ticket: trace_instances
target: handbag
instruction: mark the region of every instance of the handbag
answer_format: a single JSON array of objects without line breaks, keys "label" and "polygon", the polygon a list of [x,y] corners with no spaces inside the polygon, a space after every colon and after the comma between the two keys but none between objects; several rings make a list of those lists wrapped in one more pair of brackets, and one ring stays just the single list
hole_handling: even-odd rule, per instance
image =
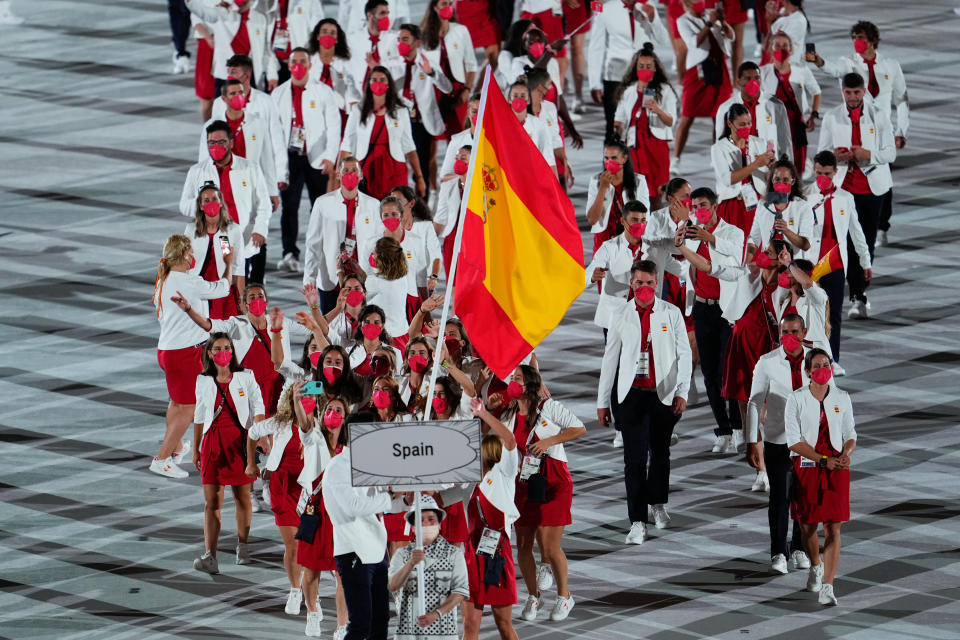
[{"label": "handbag", "polygon": [[[537,503],[543,503],[547,502],[547,488],[548,484],[545,475],[539,470],[535,473],[531,474],[526,480],[527,488],[527,501]],[[528,448],[535,434],[536,425],[539,420],[540,412],[546,400],[540,402],[536,416],[533,422],[534,427],[530,431],[530,435],[527,441]],[[541,455],[541,459],[547,456]]]},{"label": "handbag", "polygon": [[306,504],[303,511],[300,515],[300,523],[297,531],[295,535],[295,539],[310,544],[314,542],[317,530],[320,525],[319,505],[322,488],[322,482],[307,498]]},{"label": "handbag", "polygon": [[[501,531],[493,556],[484,556],[486,560],[483,578],[484,584],[491,586],[500,586],[505,569],[506,560],[499,551],[503,540],[504,533]],[[476,499],[478,511],[485,528],[490,528],[486,521],[480,501],[479,496]]]}]

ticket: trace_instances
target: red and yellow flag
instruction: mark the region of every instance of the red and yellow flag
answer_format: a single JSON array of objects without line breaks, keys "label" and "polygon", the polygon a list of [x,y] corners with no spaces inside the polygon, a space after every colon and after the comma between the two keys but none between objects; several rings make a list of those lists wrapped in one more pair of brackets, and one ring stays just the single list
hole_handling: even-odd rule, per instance
[{"label": "red and yellow flag", "polygon": [[454,285],[456,313],[464,324],[476,352],[497,376],[505,378],[559,323],[572,303],[582,292],[584,279],[583,246],[573,207],[544,158],[487,72],[473,145],[472,176],[465,194],[467,209],[463,217],[462,239]]},{"label": "red and yellow flag", "polygon": [[839,245],[835,245],[826,255],[821,258],[815,266],[811,274],[811,279],[815,282],[832,272],[843,269],[843,264],[840,252]]}]

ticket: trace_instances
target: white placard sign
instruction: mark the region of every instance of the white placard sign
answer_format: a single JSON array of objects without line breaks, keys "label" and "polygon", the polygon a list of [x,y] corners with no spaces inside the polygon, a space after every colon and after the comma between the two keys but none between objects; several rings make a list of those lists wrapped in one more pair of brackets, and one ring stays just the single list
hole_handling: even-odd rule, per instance
[{"label": "white placard sign", "polygon": [[478,482],[482,479],[480,447],[481,437],[480,420],[445,420],[401,423],[351,423],[349,432],[352,469],[352,485],[356,487],[421,485]]}]

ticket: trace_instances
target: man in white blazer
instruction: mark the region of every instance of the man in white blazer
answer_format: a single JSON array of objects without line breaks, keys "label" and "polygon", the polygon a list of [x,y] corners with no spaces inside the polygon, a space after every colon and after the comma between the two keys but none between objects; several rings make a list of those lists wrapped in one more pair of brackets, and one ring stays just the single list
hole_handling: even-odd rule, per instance
[{"label": "man in white blazer", "polygon": [[363,96],[369,74],[373,66],[380,65],[387,66],[398,58],[398,32],[390,29],[393,24],[400,24],[388,0],[367,0],[363,7],[365,22],[360,29],[343,27],[346,34],[351,55],[351,75],[356,85],[355,90],[359,95]]},{"label": "man in white blazer", "polygon": [[336,96],[327,84],[310,81],[310,55],[306,49],[299,47],[293,50],[289,59],[291,78],[276,88],[272,95],[287,143],[283,172],[277,177],[283,187],[281,194],[282,206],[281,220],[282,258],[277,266],[278,270],[301,271],[297,242],[299,231],[299,208],[304,185],[306,186],[312,207],[318,197],[326,193],[328,181],[334,170],[340,141],[341,120]]},{"label": "man in white blazer", "polygon": [[278,80],[271,80],[267,87],[271,92],[280,81],[284,81],[289,78],[289,56],[296,47],[308,47],[310,37],[315,26],[324,17],[324,13],[321,0],[265,0],[261,5],[267,18],[269,58],[268,65],[276,71]]},{"label": "man in white blazer", "polygon": [[[885,111],[874,102],[864,98],[866,91],[864,78],[856,73],[849,73],[842,78],[844,103],[829,110],[824,115],[817,151],[829,150],[834,153],[838,162],[838,172],[834,183],[853,195],[859,219],[872,261],[879,222],[883,208],[891,197],[892,182],[890,165],[896,158],[893,128]],[[852,304],[847,317],[854,319],[866,319],[869,309],[865,292],[868,285],[863,267],[858,259],[851,255],[846,274]]]},{"label": "man in white blazer", "polygon": [[632,266],[630,283],[636,303],[626,305],[614,319],[609,331],[601,368],[597,401],[598,420],[603,427],[611,424],[611,396],[616,386],[616,420],[623,434],[624,475],[631,528],[626,537],[626,544],[643,544],[650,506],[658,529],[669,527],[669,517],[664,507],[668,499],[670,466],[670,442],[673,429],[686,407],[692,368],[692,355],[682,314],[677,307],[657,297],[657,265],[649,260],[641,260]]},{"label": "man in white blazer", "polygon": [[767,142],[768,147],[772,146],[777,159],[785,157],[793,162],[793,147],[788,118],[785,105],[773,95],[766,94],[761,91],[760,70],[757,64],[750,60],[739,65],[737,77],[737,85],[740,91],[735,91],[729,99],[720,105],[715,116],[715,130],[717,140],[721,137],[726,121],[727,114],[732,104],[743,104],[751,111],[752,134]]},{"label": "man in white blazer", "polygon": [[[257,0],[246,0],[240,3],[211,0],[188,0],[191,11],[210,27],[214,37],[214,48],[211,72],[217,83],[217,90],[229,76],[227,63],[230,57],[238,53],[248,55],[253,65],[252,82],[257,85],[265,75],[269,79],[276,79],[276,68],[269,65],[269,58],[273,55],[268,50],[267,18],[257,7]],[[249,46],[248,51],[234,51],[233,42],[241,28],[245,29]]]},{"label": "man in white blazer", "polygon": [[[362,30],[366,24],[367,0],[344,0],[339,3],[337,20],[344,32],[349,33]],[[389,15],[393,24],[399,24],[410,20],[409,0],[386,0]]]},{"label": "man in white blazer", "polygon": [[[804,366],[804,358],[809,348],[802,343],[806,333],[803,318],[796,314],[785,314],[780,323],[781,346],[761,356],[754,369],[750,396],[747,406],[745,435],[748,461],[769,483],[768,519],[770,534],[771,569],[782,574],[787,574],[787,559],[791,560],[794,569],[809,569],[809,559],[803,549],[799,523],[793,521],[792,537],[787,545],[787,528],[790,521],[790,504],[793,469],[790,452],[787,446],[784,424],[784,410],[787,399],[793,391],[807,385],[809,381]],[[762,441],[760,431],[761,422],[763,426]]]},{"label": "man in white blazer", "polygon": [[189,218],[195,217],[196,195],[200,187],[210,181],[218,186],[232,218],[240,227],[243,233],[247,281],[263,283],[266,263],[266,245],[270,218],[272,213],[268,190],[262,171],[254,164],[241,157],[233,155],[231,129],[226,122],[216,121],[207,127],[208,156],[190,168],[182,190],[179,207],[181,214]]},{"label": "man in white blazer", "polygon": [[355,157],[347,156],[340,161],[337,172],[340,188],[318,198],[314,203],[306,236],[306,253],[303,284],[315,283],[320,293],[321,312],[327,313],[336,306],[339,283],[338,273],[342,262],[348,259],[357,260],[359,256],[369,256],[375,243],[383,234],[384,227],[381,219],[379,201],[358,191],[358,185],[363,176],[359,163]]}]

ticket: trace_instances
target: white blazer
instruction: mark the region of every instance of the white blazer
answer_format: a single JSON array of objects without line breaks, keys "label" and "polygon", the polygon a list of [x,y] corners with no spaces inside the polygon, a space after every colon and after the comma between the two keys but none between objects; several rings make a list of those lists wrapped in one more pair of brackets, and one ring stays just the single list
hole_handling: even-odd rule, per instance
[{"label": "white blazer", "polygon": [[[767,145],[772,143],[775,152],[778,159],[785,155],[793,162],[793,149],[791,133],[785,106],[776,97],[766,96],[761,92],[757,102],[756,113],[757,136]],[[715,135],[719,140],[726,122],[726,115],[733,104],[743,104],[742,96],[740,91],[734,91],[733,95],[718,108],[715,118]]]},{"label": "white blazer", "polygon": [[[235,405],[237,416],[244,429],[249,429],[253,422],[255,416],[264,414],[265,409],[260,390],[252,372],[247,370],[241,370],[233,373],[228,389],[231,398]],[[214,419],[216,406],[219,395],[216,384],[215,377],[201,374],[197,376],[195,391],[196,395],[196,401],[194,417],[194,423],[203,424],[203,434],[208,431]],[[226,407],[222,411],[229,411]]]},{"label": "white blazer", "polygon": [[[247,244],[244,249],[244,257],[247,258],[260,251],[252,246],[251,235],[257,233],[267,239],[272,207],[269,198],[269,193],[263,173],[258,166],[241,157],[234,155],[230,172],[230,183],[237,211],[240,229]],[[195,215],[196,199],[199,188],[210,180],[220,187],[219,172],[209,156],[189,168],[180,199],[180,213],[192,219]]]},{"label": "white blazer", "polygon": [[[278,164],[274,155],[274,148],[269,124],[258,115],[245,112],[240,131],[243,135],[247,160],[261,169],[270,196],[279,196],[277,169]],[[225,114],[223,118],[212,118],[205,123],[200,131],[198,161],[202,161],[209,157],[206,128],[216,120],[225,120]],[[222,98],[215,102],[223,102]],[[286,165],[285,157],[282,165]]]},{"label": "white blazer", "polygon": [[462,193],[459,187],[459,182],[458,178],[441,182],[437,202],[437,210],[433,219],[435,224],[443,225],[443,229],[438,237],[445,239],[455,230],[462,203]]},{"label": "white blazer", "polygon": [[[310,37],[314,28],[319,21],[325,17],[321,0],[289,0],[287,4],[287,29],[289,33],[291,49],[299,47],[308,47]],[[274,44],[272,39],[280,19],[277,0],[270,0],[266,12],[268,19],[271,48]]]},{"label": "white blazer", "polygon": [[[813,74],[805,63],[791,63],[791,70],[789,82],[794,92],[804,120],[809,119],[812,109],[813,97],[821,94],[821,89]],[[760,66],[761,81],[761,91],[769,97],[775,97],[779,84],[774,65],[771,63]]]},{"label": "white blazer", "polygon": [[[671,39],[659,15],[655,10],[652,23],[641,11],[629,11],[620,0],[610,0],[603,3],[603,12],[594,13],[588,36],[587,62],[589,86],[591,90],[603,89],[603,82],[620,82],[626,71],[632,56],[647,42],[653,42],[657,51],[669,50]],[[632,40],[630,21],[634,23]]]},{"label": "white blazer", "polygon": [[[466,73],[476,73],[479,69],[476,57],[475,50],[469,31],[464,25],[454,22],[450,22],[448,31],[443,39],[453,78],[450,78],[460,83],[466,83]],[[435,49],[429,50],[424,48],[423,51],[434,69],[440,70],[441,50],[439,46]]]},{"label": "white blazer", "polygon": [[529,135],[531,139],[544,158],[549,167],[556,167],[556,161],[553,143],[549,132],[545,123],[540,118],[529,113],[527,113],[523,122],[523,128]]},{"label": "white blazer", "polygon": [[[314,203],[309,222],[305,241],[306,249],[303,284],[315,283],[320,290],[332,291],[338,285],[337,259],[341,252],[341,246],[346,236],[346,221],[347,209],[341,189],[320,196]],[[384,228],[380,217],[379,202],[374,198],[358,192],[358,201],[355,216],[355,231],[357,242],[357,257],[362,261],[370,255],[373,245],[383,234]]]},{"label": "white blazer", "polygon": [[[269,130],[269,136],[275,164],[275,175],[284,175],[287,162],[287,148],[289,131],[284,132],[276,107],[270,95],[252,87],[244,109],[245,114],[254,115],[268,124]],[[222,100],[214,100],[211,118],[215,120],[226,120],[226,103]]]},{"label": "white blazer", "polygon": [[420,55],[419,51],[411,68],[411,87],[416,101],[408,100],[403,94],[403,86],[407,67],[405,59],[392,60],[389,68],[397,87],[397,92],[402,104],[411,111],[416,103],[424,127],[430,135],[436,136],[444,131],[445,124],[437,102],[435,89],[444,94],[449,94],[452,90],[453,86],[449,78],[445,76],[438,64],[430,62],[432,75],[427,74],[417,65]]},{"label": "white blazer", "polygon": [[782,32],[790,38],[792,45],[792,52],[790,58],[791,66],[806,66],[805,55],[806,38],[808,31],[808,23],[807,19],[802,11],[795,11],[794,13],[781,15],[769,26],[769,34],[773,35]]},{"label": "white blazer", "polygon": [[[344,58],[334,57],[331,67],[331,80],[333,84],[332,88],[337,100],[337,107],[345,113],[361,100],[361,96],[358,90],[358,83],[353,77],[353,64],[351,58]],[[320,80],[323,70],[323,63],[318,53],[311,54],[311,61],[310,82],[325,84]]]},{"label": "white blazer", "polygon": [[[350,63],[350,74],[355,84],[354,89],[357,95],[362,96],[364,91],[364,82],[367,77],[368,67],[366,54],[372,50],[372,44],[365,20],[362,27],[355,31],[346,30],[348,45],[351,54]],[[399,32],[392,30],[381,32],[377,46],[379,57],[379,64],[388,68],[397,61],[400,57],[397,47]],[[391,16],[391,24],[400,24],[393,22],[393,16]]]},{"label": "white blazer", "polygon": [[[853,244],[862,268],[867,269],[872,267],[870,254],[858,216],[854,199],[850,193],[838,188],[834,193],[830,195],[833,227],[838,241],[839,250],[845,269],[848,262],[848,246],[846,240],[848,236]],[[813,189],[808,191],[807,199],[812,205],[814,220],[812,236],[809,238],[811,245],[809,249],[798,256],[809,260],[815,264],[819,261],[821,244],[822,244],[826,199],[813,184]]]},{"label": "white blazer", "polygon": [[[337,99],[333,91],[324,83],[307,81],[301,99],[301,108],[305,130],[306,152],[309,163],[314,169],[319,169],[323,160],[327,160],[336,165],[340,140],[341,122]],[[286,133],[288,143],[294,114],[292,81],[288,80],[276,88],[272,94],[281,122],[281,130]],[[287,166],[287,154],[284,153],[284,165],[283,182],[289,182],[289,170]]]},{"label": "white blazer", "polygon": [[[214,37],[214,49],[211,73],[216,79],[226,80],[228,75],[226,62],[234,54],[231,44],[241,25],[241,17],[238,6],[232,2],[226,7],[221,6],[216,0],[187,0],[188,8],[210,28]],[[270,65],[269,59],[273,57],[272,51],[268,51],[268,25],[266,16],[253,6],[249,11],[246,26],[251,48],[249,55],[254,67],[252,78],[256,84],[265,73],[270,79],[276,79],[276,67]]]},{"label": "white blazer", "polygon": [[[604,209],[602,217],[591,228],[591,233],[600,233],[605,230],[609,221],[609,217],[615,195],[616,188],[611,184],[604,195]],[[649,190],[645,177],[641,174],[636,174],[636,199],[643,203],[648,210],[650,209]],[[588,187],[585,215],[596,198],[599,191],[599,173],[591,177]],[[624,204],[631,199],[625,190],[623,194]]]},{"label": "white blazer", "polygon": [[453,135],[447,145],[444,155],[444,159],[438,174],[441,177],[448,174],[453,173],[456,155],[463,146],[473,145],[473,134],[470,128],[464,130]]},{"label": "white blazer", "polygon": [[[242,362],[246,355],[257,338],[255,329],[246,315],[237,315],[224,320],[210,319],[211,325],[210,333],[219,332],[227,333],[234,342],[234,351],[238,362]],[[290,318],[286,317],[283,320],[283,330],[280,334],[284,353],[288,358],[291,354],[290,335],[295,334],[301,337],[310,336],[311,332]],[[268,335],[272,341],[276,339],[277,333],[270,333],[268,324]]]},{"label": "white blazer", "polygon": [[[705,38],[702,43],[697,44],[697,36],[707,23],[706,17],[697,17],[689,13],[685,13],[677,18],[677,29],[688,50],[686,62],[686,67],[689,69],[709,58],[710,46],[709,38]],[[720,27],[713,25],[711,30],[725,57],[731,56],[733,40],[727,38]]]},{"label": "white blazer", "polygon": [[[740,150],[729,137],[721,138],[711,146],[711,160],[716,180],[716,190],[720,201],[743,197],[743,189],[751,188],[750,184],[745,185],[740,183],[732,184],[731,179],[732,173],[753,162],[756,157],[766,152],[766,141],[756,136],[751,135],[748,140],[747,149],[747,156],[744,160]],[[752,186],[761,198],[766,192],[766,181],[769,171],[769,167],[761,167],[754,170],[751,175]]]},{"label": "white blazer", "polygon": [[[871,152],[870,164],[862,167],[874,195],[884,195],[892,186],[892,178],[889,164],[895,161],[897,153],[892,127],[889,118],[881,107],[865,99],[863,103],[860,122],[862,147]],[[846,105],[840,104],[824,113],[818,144],[818,152],[827,149],[835,152],[837,147],[852,147],[852,125]],[[835,183],[839,185],[843,184],[849,165],[839,161]]]},{"label": "white blazer", "polygon": [[[821,348],[830,353],[830,347],[826,330],[828,297],[826,293],[818,284],[814,283],[811,287],[805,290],[804,295],[799,297],[796,304],[797,313],[804,319],[804,323],[807,330],[805,340],[810,342],[816,347]],[[778,323],[782,318],[792,298],[790,291],[782,287],[778,287],[772,294],[773,307]]]},{"label": "white blazer", "polygon": [[[763,421],[763,440],[775,444],[786,444],[786,437],[784,419],[784,412],[788,397],[794,392],[790,366],[787,355],[781,346],[761,356],[754,368],[750,396],[747,404],[745,441],[749,443],[759,442],[761,415],[765,409]],[[803,389],[810,383],[802,362],[800,367]],[[804,348],[803,353],[805,357],[809,349]]]},{"label": "white blazer", "polygon": [[415,220],[411,229],[406,231],[401,244],[407,256],[408,267],[412,272],[417,287],[426,287],[428,277],[433,274],[432,265],[434,260],[442,260],[442,249],[432,221]]},{"label": "white blazer", "polygon": [[[629,147],[636,145],[636,129],[635,122],[630,121],[633,110],[638,100],[642,100],[642,94],[637,91],[635,83],[626,87],[616,109],[614,120],[624,125],[624,143]],[[653,136],[662,140],[673,140],[673,125],[668,126],[664,124],[656,113],[649,109],[645,109],[648,119],[650,131]],[[677,97],[670,84],[664,84],[661,88],[661,95],[658,101],[659,107],[674,119],[673,124],[676,124],[677,112]]]},{"label": "white blazer", "polygon": [[544,125],[548,133],[550,144],[554,149],[564,149],[564,144],[563,137],[561,134],[561,127],[559,115],[556,105],[553,103],[545,100],[541,102],[539,114],[537,116]]},{"label": "white blazer", "polygon": [[[909,126],[909,102],[903,73],[899,62],[877,51],[874,69],[879,91],[877,97],[873,100],[877,106],[884,110],[891,121],[895,120],[894,135],[906,137]],[[821,70],[826,74],[841,80],[844,75],[855,71],[862,76],[866,85],[869,81],[868,67],[861,55],[854,52],[852,55],[825,61]]]},{"label": "white blazer", "polygon": [[[319,428],[314,428],[307,433],[298,428],[300,441],[303,447],[303,468],[298,477],[298,484],[311,493],[313,488],[313,481],[319,476],[332,459],[323,434]],[[281,424],[273,417],[253,424],[248,431],[248,437],[254,441],[268,435],[274,436],[270,453],[265,464],[265,468],[270,471],[276,471],[282,459],[284,451],[293,436],[293,426],[292,421]]]},{"label": "white blazer", "polygon": [[210,282],[203,280],[200,276],[187,272],[171,271],[163,282],[159,284],[159,291],[154,293],[154,303],[157,307],[157,317],[160,327],[157,350],[172,350],[181,349],[197,345],[207,340],[208,334],[170,299],[179,292],[198,313],[205,317],[209,314],[207,300],[222,298],[230,293],[230,286],[226,279]]},{"label": "white blazer", "polygon": [[732,293],[725,302],[721,301],[722,317],[733,325],[741,318],[748,307],[761,292],[764,285],[762,277],[762,270],[754,262],[744,265],[731,265],[713,262],[711,274],[722,282],[729,281],[735,285]]},{"label": "white blazer", "polygon": [[[339,4],[337,21],[346,33],[351,33],[365,28],[367,23],[364,10],[365,0],[342,0]],[[388,7],[391,26],[410,22],[410,13],[408,0],[388,0]]]},{"label": "white blazer", "polygon": [[[563,432],[570,428],[585,427],[578,417],[559,402],[551,398],[546,400],[539,412],[538,422],[534,429],[538,439],[543,440]],[[564,446],[561,442],[552,446],[545,451],[547,456],[565,463],[568,461],[566,456]],[[512,412],[503,423],[509,430],[514,431],[516,423],[516,412]],[[528,419],[534,416],[528,414]]]},{"label": "white blazer", "polygon": [[[519,471],[519,451],[518,446],[511,450],[503,448],[501,458],[483,477],[479,485],[480,491],[483,495],[492,505],[503,513],[505,522],[504,532],[509,540],[511,536],[511,529],[514,522],[519,519],[520,514],[515,503],[516,477]],[[445,506],[462,501],[466,503],[471,497],[476,485],[468,484],[454,486],[440,492]],[[466,511],[467,505],[463,504]]]},{"label": "white blazer", "polygon": [[[786,444],[792,446],[802,441],[807,442],[811,447],[815,447],[819,436],[820,404],[813,396],[808,386],[792,392],[787,399],[784,415]],[[830,387],[828,395],[824,399],[823,404],[829,429],[830,441],[833,448],[840,451],[846,441],[857,439],[851,401],[848,393],[836,387]]]},{"label": "white blazer", "polygon": [[[243,241],[242,234],[238,225],[231,223],[225,231],[217,231],[214,235],[214,258],[216,262],[218,274],[222,274],[226,265],[224,261],[219,239],[221,235],[226,235],[231,246],[234,250],[233,257],[232,274],[239,275],[244,274]],[[205,233],[200,237],[195,237],[195,225],[191,223],[186,226],[183,234],[190,237],[196,263],[193,269],[189,270],[188,273],[202,277],[201,270],[205,260],[210,237]]]},{"label": "white blazer", "polygon": [[[516,57],[510,56],[510,66],[504,69],[504,77],[507,81],[504,91],[505,95],[509,93],[509,85],[516,81],[518,77],[526,74],[526,67],[533,67],[535,61],[532,60],[529,55],[523,55]],[[554,57],[548,61],[545,69],[556,87],[559,87],[562,79],[560,75],[558,62]],[[503,56],[502,52],[499,56]]]},{"label": "white blazer", "polygon": [[[739,227],[720,219],[717,226],[712,233],[716,239],[715,246],[708,247],[711,263],[734,266],[742,265],[745,252],[745,244],[743,232]],[[690,275],[686,279],[686,312],[688,316],[692,311],[695,300],[695,284],[700,271],[690,265],[688,269]],[[737,287],[734,283],[719,279],[720,289],[719,303],[722,309],[732,301]],[[686,239],[685,243],[688,249],[694,252],[698,251],[701,242],[693,239]]]},{"label": "white blazer", "polygon": [[[373,128],[377,118],[371,113],[365,121],[361,121],[361,112],[360,105],[355,105],[349,116],[340,150],[355,156],[361,161],[366,158],[370,150],[370,141],[374,132]],[[388,137],[390,155],[395,161],[406,163],[406,154],[416,150],[412,137],[411,123],[408,108],[398,106],[395,116],[391,116],[388,111],[384,116],[385,127]]]},{"label": "white blazer", "polygon": [[[810,203],[801,197],[789,202],[787,208],[780,212],[782,217],[787,223],[789,230],[806,239],[812,240],[813,232],[813,212]],[[761,201],[757,206],[753,222],[747,242],[759,248],[768,246],[775,221],[775,212],[765,201]],[[794,248],[795,252],[799,252],[799,248],[793,245],[785,237],[784,240]]]},{"label": "white blazer", "polygon": [[[652,342],[653,358],[656,380],[656,390],[661,403],[670,406],[675,397],[687,398],[692,371],[692,354],[683,317],[678,307],[657,297],[654,302],[650,320],[649,338]],[[609,408],[615,374],[617,378],[617,397],[620,402],[624,401],[632,387],[643,346],[641,342],[642,330],[641,321],[635,305],[627,305],[618,314],[609,330],[601,367],[597,403],[597,408]]]}]

